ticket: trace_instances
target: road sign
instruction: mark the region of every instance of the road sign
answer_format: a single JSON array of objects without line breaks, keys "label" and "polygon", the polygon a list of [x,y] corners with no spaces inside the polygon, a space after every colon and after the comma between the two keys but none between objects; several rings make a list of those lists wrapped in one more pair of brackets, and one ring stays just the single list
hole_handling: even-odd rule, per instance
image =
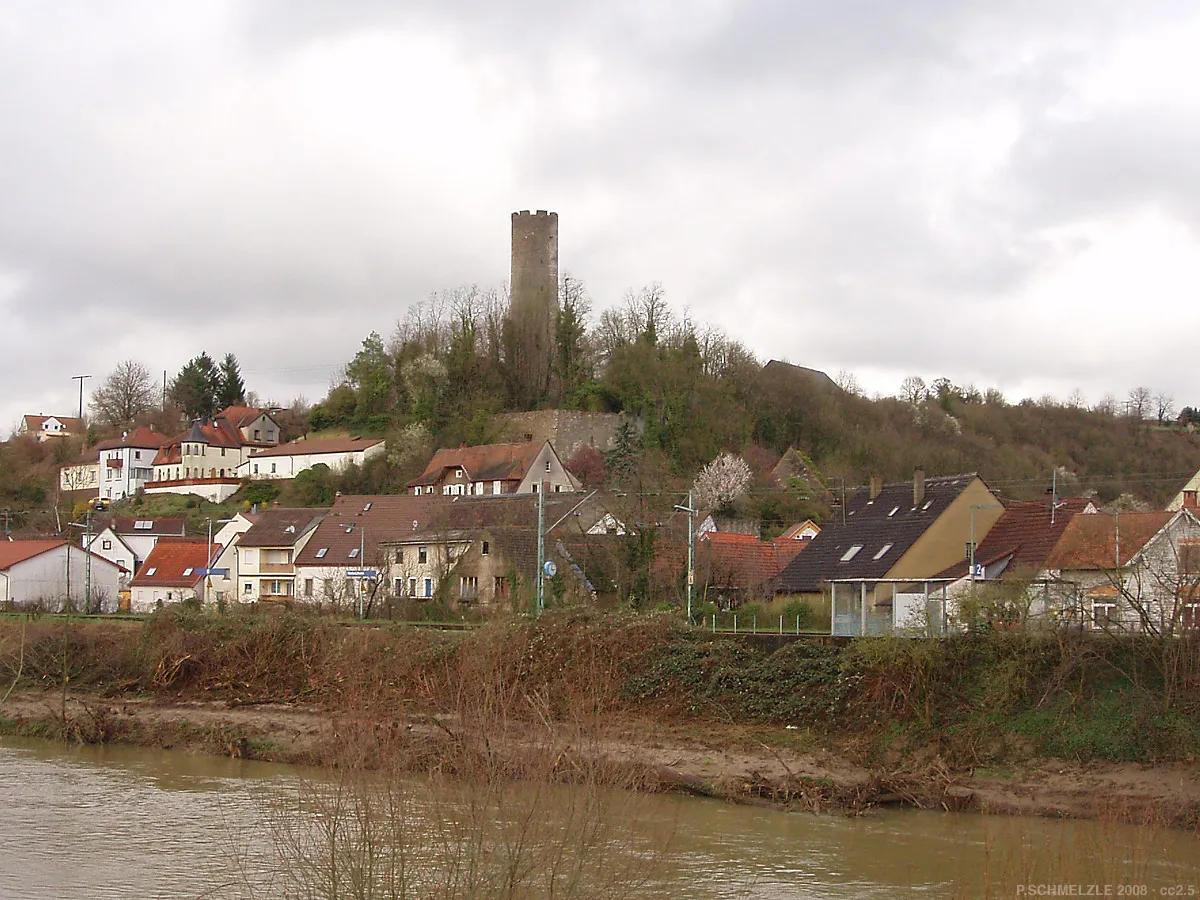
[{"label": "road sign", "polygon": [[355,570],[348,570],[346,574],[346,578],[369,579],[373,579],[377,578],[378,574],[376,570],[364,569],[359,569]]},{"label": "road sign", "polygon": [[545,576],[552,578],[557,574],[557,564],[552,560],[546,560],[543,569]]},{"label": "road sign", "polygon": [[193,574],[201,576],[228,577],[229,572],[228,568],[197,568],[193,570]]}]

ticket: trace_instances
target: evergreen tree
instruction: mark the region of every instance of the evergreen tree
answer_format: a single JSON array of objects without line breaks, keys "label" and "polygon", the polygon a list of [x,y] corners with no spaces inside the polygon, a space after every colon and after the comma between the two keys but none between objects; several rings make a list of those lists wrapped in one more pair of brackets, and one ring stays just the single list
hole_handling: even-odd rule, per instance
[{"label": "evergreen tree", "polygon": [[183,366],[171,384],[170,393],[172,403],[189,419],[211,419],[216,410],[219,370],[207,353],[203,352]]},{"label": "evergreen tree", "polygon": [[215,405],[219,410],[231,406],[244,405],[246,400],[244,382],[240,374],[240,368],[236,356],[231,353],[227,353],[224,358],[217,374],[217,383]]}]

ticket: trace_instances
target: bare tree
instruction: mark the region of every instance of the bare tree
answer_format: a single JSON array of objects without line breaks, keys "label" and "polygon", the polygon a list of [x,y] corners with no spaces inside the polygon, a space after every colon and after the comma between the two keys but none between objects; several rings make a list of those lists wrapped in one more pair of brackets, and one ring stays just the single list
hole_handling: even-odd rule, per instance
[{"label": "bare tree", "polygon": [[133,360],[121,361],[93,393],[89,405],[97,417],[107,424],[116,426],[127,425],[138,415],[153,407],[157,394],[155,384],[147,368],[140,362]]},{"label": "bare tree", "polygon": [[1164,391],[1159,391],[1153,395],[1153,406],[1157,420],[1160,424],[1173,417],[1175,412],[1173,396]]},{"label": "bare tree", "polygon": [[838,387],[848,394],[859,396],[863,396],[863,390],[857,378],[852,371],[843,369],[838,372],[835,381]]},{"label": "bare tree", "polygon": [[901,385],[899,394],[900,398],[914,405],[921,403],[928,398],[929,394],[928,388],[924,380],[918,376],[908,376],[903,381]]},{"label": "bare tree", "polygon": [[1142,385],[1130,390],[1127,401],[1127,409],[1130,416],[1139,420],[1144,419],[1151,408],[1152,400],[1152,395],[1150,390]]}]

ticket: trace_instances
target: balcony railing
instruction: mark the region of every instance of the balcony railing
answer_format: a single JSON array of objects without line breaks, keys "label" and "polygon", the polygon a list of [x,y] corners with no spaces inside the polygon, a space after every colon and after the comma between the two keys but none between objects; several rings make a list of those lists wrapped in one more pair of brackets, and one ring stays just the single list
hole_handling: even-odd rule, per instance
[{"label": "balcony railing", "polygon": [[289,575],[294,574],[294,565],[291,563],[259,563],[258,570],[260,574],[284,574]]}]

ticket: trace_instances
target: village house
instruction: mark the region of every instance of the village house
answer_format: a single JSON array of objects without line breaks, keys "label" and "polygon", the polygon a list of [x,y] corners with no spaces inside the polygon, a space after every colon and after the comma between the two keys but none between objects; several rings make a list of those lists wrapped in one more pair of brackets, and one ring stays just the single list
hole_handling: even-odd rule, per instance
[{"label": "village house", "polygon": [[1193,493],[1182,508],[1174,511],[1084,515],[1075,516],[1047,560],[1043,577],[1049,586],[1048,606],[1067,624],[1098,630],[1169,635],[1186,628],[1200,627],[1200,523]]},{"label": "village house", "polygon": [[[1041,500],[1007,502],[1001,516],[973,549],[968,545],[964,558],[939,574],[939,578],[953,579],[944,586],[951,604],[950,617],[959,619],[959,611],[965,601],[972,615],[985,614],[1012,622],[1038,620],[1046,616],[1046,587],[1043,577],[1047,561],[1075,516],[1095,514],[1097,510],[1093,502],[1085,498],[1067,498],[1060,500],[1048,497]],[[981,611],[981,605],[989,608]]]},{"label": "village house", "polygon": [[238,469],[254,450],[265,449],[280,443],[280,427],[266,410],[244,407],[228,407],[208,422],[195,421],[188,431],[163,446],[153,460],[154,478],[144,486],[146,493],[194,494],[214,502],[222,502],[238,490],[241,482]]},{"label": "village house", "polygon": [[219,545],[209,544],[206,538],[163,537],[157,543],[140,570],[130,582],[130,610],[136,613],[148,613],[168,603],[177,603],[190,600],[201,601],[207,569],[219,553]]},{"label": "village house", "polygon": [[83,419],[75,417],[36,415],[24,415],[18,427],[17,436],[30,436],[41,442],[56,438],[71,436],[82,436],[86,431],[86,426]]},{"label": "village house", "polygon": [[[161,537],[185,537],[185,519],[176,517],[143,518],[131,517],[115,517],[107,520],[103,519],[94,522],[95,531],[88,544],[90,551],[136,574]],[[81,543],[89,540],[86,535],[81,538]]]},{"label": "village house", "polygon": [[474,496],[535,493],[543,489],[550,493],[577,491],[580,484],[564,467],[551,442],[525,442],[486,445],[438,450],[419,477],[408,483],[412,495]]},{"label": "village house", "polygon": [[789,563],[809,545],[810,539],[789,538],[785,537],[764,541],[751,534],[714,531],[703,533],[696,545],[696,566],[700,597],[728,608],[755,600],[772,598],[774,592],[774,582]]},{"label": "village house", "polygon": [[206,581],[205,604],[222,604],[230,600],[236,599],[237,589],[238,553],[240,537],[254,525],[260,515],[256,508],[248,512],[238,512],[228,519],[214,521],[209,524],[218,526],[212,535],[212,542],[219,547],[217,557]]},{"label": "village house", "polygon": [[370,459],[385,453],[386,445],[384,439],[356,438],[319,438],[310,440],[304,439],[272,447],[252,450],[249,456],[236,470],[241,479],[262,480],[291,479],[301,472],[321,463],[338,473],[351,465],[362,466]]},{"label": "village house", "polygon": [[38,539],[16,540],[0,540],[0,603],[6,609],[37,607],[51,611],[62,611],[65,598],[69,597],[73,610],[84,610],[90,584],[91,607],[108,613],[116,610],[123,576],[127,574],[127,570],[106,559],[88,553],[82,548],[62,539]]},{"label": "village house", "polygon": [[[296,559],[298,599],[334,606],[355,606],[364,595],[373,599],[389,597],[483,604],[512,598],[518,585],[533,586],[536,551],[537,497],[527,495],[453,498],[449,501],[434,495],[340,496]],[[557,554],[569,569],[568,555],[556,549],[560,535],[588,533],[607,512],[598,505],[581,504],[577,497],[547,496],[544,511],[547,559]],[[535,551],[527,555],[522,548],[531,536]]]},{"label": "village house", "polygon": [[90,455],[59,467],[59,489],[63,492],[73,492],[77,491],[86,492],[99,496],[100,472],[100,465],[94,456]]},{"label": "village house", "polygon": [[259,513],[253,526],[238,536],[232,576],[238,587],[237,596],[241,602],[290,601],[296,596],[296,559],[312,537],[327,510],[310,508],[294,509],[274,507]]},{"label": "village house", "polygon": [[99,458],[97,463],[100,474],[97,494],[105,499],[118,500],[133,496],[154,478],[153,462],[160,449],[171,441],[168,437],[145,427],[124,433],[120,438],[100,442],[94,449]]},{"label": "village house", "polygon": [[928,478],[917,468],[912,482],[885,484],[873,477],[869,487],[856,492],[846,503],[843,516],[833,517],[778,577],[775,591],[807,602],[820,615],[829,615],[834,634],[887,633],[903,626],[913,605],[925,611],[931,587],[946,583],[938,574],[963,558],[964,549],[985,536],[1004,510],[1002,504],[977,474]]}]

